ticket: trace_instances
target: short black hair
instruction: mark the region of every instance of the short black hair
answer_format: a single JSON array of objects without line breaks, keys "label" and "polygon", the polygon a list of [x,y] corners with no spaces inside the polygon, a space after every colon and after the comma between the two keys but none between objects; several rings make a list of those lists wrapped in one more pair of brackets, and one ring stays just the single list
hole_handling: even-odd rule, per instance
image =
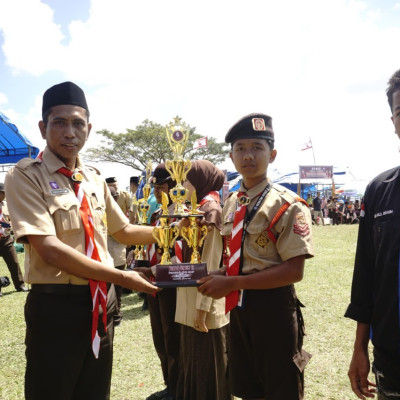
[{"label": "short black hair", "polygon": [[393,95],[396,91],[400,90],[400,69],[399,69],[392,75],[388,82],[388,86],[386,92],[389,104],[391,111],[393,111]]}]

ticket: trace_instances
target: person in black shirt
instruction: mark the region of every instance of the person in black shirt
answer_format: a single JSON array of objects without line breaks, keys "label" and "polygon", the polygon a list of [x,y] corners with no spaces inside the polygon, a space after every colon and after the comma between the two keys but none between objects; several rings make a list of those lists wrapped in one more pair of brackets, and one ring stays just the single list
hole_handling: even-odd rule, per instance
[{"label": "person in black shirt", "polygon": [[[361,213],[350,304],[344,316],[357,321],[356,335],[353,354],[348,374],[353,392],[361,399],[374,397],[373,392],[378,391],[378,399],[400,399],[400,301],[399,297],[400,283],[400,266],[399,262],[400,246],[400,168],[396,167],[377,176],[367,187],[364,198],[364,209]],[[389,80],[387,94],[396,134],[400,137],[400,69]],[[370,338],[373,345],[373,362],[372,369],[375,374],[376,386],[368,380],[370,365],[368,353],[368,345]]]},{"label": "person in black shirt", "polygon": [[322,201],[320,197],[320,192],[317,192],[317,198],[316,196],[313,200],[312,206],[313,204],[313,214],[315,222],[318,226],[318,217],[321,221],[323,226],[324,225],[325,225],[324,217],[321,205],[322,203]]}]

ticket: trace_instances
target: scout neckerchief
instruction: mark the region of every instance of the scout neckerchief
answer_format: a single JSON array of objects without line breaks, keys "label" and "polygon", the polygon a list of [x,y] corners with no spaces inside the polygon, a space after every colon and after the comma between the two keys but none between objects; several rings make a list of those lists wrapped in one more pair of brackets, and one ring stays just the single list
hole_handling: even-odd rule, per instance
[{"label": "scout neckerchief", "polygon": [[220,202],[220,196],[218,192],[216,191],[211,191],[203,198],[199,204],[199,207],[203,205],[209,201],[214,200],[219,204]]},{"label": "scout neckerchief", "polygon": [[[250,200],[244,192],[239,192],[237,196],[238,202],[238,206],[235,213],[232,231],[230,241],[230,255],[227,270],[226,272],[228,276],[237,276],[242,268],[242,249],[245,237],[247,227],[270,190],[270,184],[268,184],[260,195],[256,203],[244,222],[245,213]],[[239,298],[239,291],[232,291],[226,297],[226,304],[225,308],[226,314],[238,304]]]},{"label": "scout neckerchief", "polygon": [[[56,170],[73,181],[75,194],[80,204],[80,208],[79,210],[85,233],[85,248],[86,256],[97,261],[101,261],[94,238],[94,229],[92,216],[88,201],[80,184],[82,181],[82,175],[78,171],[73,172],[65,167]],[[91,292],[93,305],[92,316],[92,350],[97,359],[99,355],[100,341],[98,330],[99,307],[101,303],[103,311],[103,318],[104,330],[107,331],[107,286],[106,282],[89,279],[89,284]]]},{"label": "scout neckerchief", "polygon": [[[80,204],[80,214],[85,233],[85,253],[88,257],[97,261],[101,261],[94,238],[94,229],[92,216],[88,201],[80,184],[83,178],[80,172],[76,171],[74,172],[64,167],[62,167],[56,171],[72,180],[74,185],[74,192]],[[95,357],[98,358],[100,346],[100,339],[97,328],[98,327],[99,309],[100,303],[103,310],[103,320],[104,330],[107,331],[107,286],[106,282],[89,279],[89,284],[91,292],[93,306],[92,313],[92,349]],[[37,158],[42,159],[42,153],[40,153]]]}]

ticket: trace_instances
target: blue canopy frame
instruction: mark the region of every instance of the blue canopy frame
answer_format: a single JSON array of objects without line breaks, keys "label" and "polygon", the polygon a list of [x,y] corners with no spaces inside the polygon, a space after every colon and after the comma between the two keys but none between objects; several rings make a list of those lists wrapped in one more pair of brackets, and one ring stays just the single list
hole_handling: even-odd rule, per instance
[{"label": "blue canopy frame", "polygon": [[29,139],[20,132],[16,125],[15,125],[0,111],[0,164],[15,164],[21,159],[27,157],[34,158],[38,155],[39,151],[38,147],[33,146]]}]

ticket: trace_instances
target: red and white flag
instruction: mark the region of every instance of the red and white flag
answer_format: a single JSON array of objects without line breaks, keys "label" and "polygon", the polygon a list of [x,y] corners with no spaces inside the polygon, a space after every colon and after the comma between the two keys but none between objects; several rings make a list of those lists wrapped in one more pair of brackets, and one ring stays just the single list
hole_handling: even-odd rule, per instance
[{"label": "red and white flag", "polygon": [[312,148],[312,143],[310,138],[307,143],[304,144],[302,149],[301,149],[302,151]]},{"label": "red and white flag", "polygon": [[196,140],[195,141],[193,145],[193,149],[203,148],[204,147],[208,147],[207,138],[208,137],[204,137]]}]

